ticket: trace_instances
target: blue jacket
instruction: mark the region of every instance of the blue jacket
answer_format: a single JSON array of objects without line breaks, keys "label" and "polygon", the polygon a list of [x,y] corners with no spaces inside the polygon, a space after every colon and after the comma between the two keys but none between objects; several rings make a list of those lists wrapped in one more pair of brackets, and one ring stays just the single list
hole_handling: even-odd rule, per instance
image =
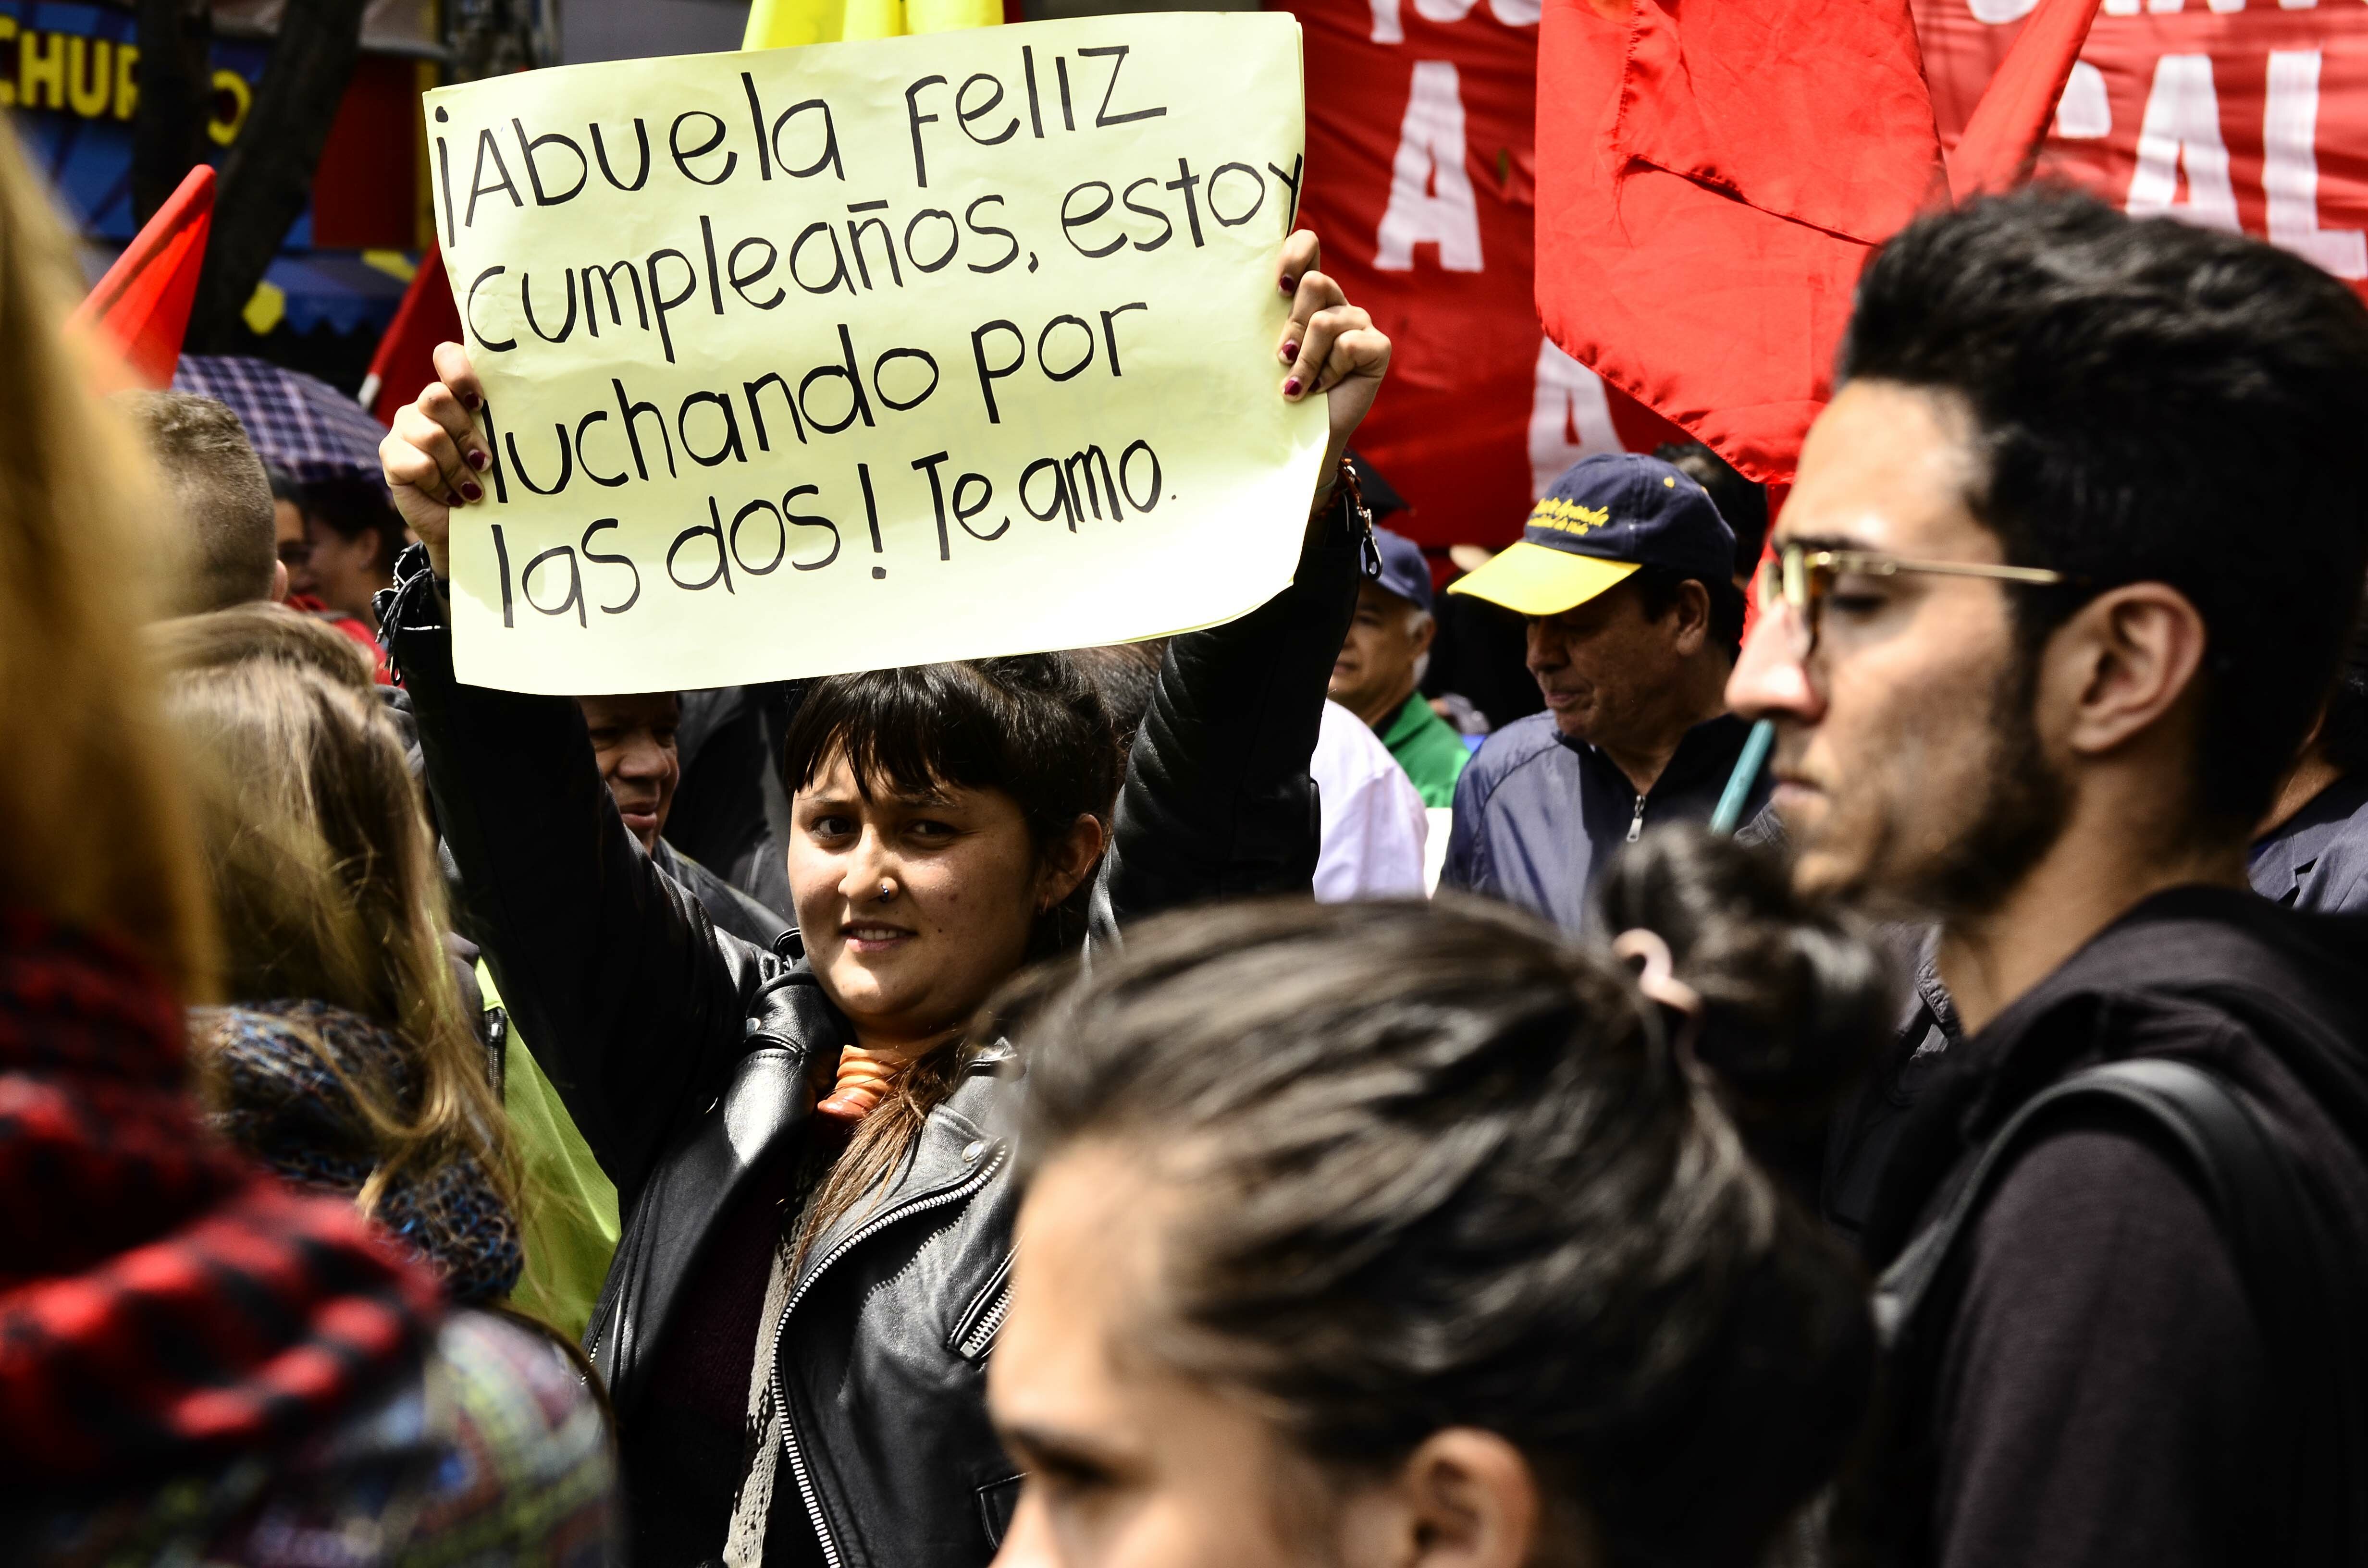
[{"label": "blue jacket", "polygon": [[2281,903],[2318,913],[2352,914],[2368,911],[2368,774],[2342,778],[2322,790],[2285,823],[2254,844],[2250,855],[2249,880],[2256,892]]},{"label": "blue jacket", "polygon": [[[1617,766],[1592,745],[1564,737],[1551,711],[1528,716],[1489,737],[1459,779],[1441,885],[1492,895],[1541,915],[1569,931],[1587,926],[1591,889],[1614,853],[1647,827],[1671,822],[1709,820],[1743,746],[1749,726],[1739,718],[1723,714],[1691,730],[1648,796],[1639,796]],[[1764,807],[1771,788],[1764,770],[1746,805],[1747,822]]]}]

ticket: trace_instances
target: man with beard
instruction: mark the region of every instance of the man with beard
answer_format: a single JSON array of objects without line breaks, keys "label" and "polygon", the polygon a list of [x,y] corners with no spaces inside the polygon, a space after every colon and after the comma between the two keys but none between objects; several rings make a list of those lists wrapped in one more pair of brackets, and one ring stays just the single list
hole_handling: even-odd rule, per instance
[{"label": "man with beard", "polygon": [[[2355,1260],[2368,1254],[2368,946],[2343,924],[2285,911],[2246,892],[2246,846],[2330,686],[2368,551],[2368,496],[2356,464],[2327,460],[2368,426],[2368,310],[2343,285],[2276,248],[2165,220],[2132,222],[2084,198],[2026,194],[1920,220],[1887,245],[1864,274],[1839,368],[1839,391],[1808,436],[1754,627],[1727,691],[1736,710],[1777,722],[1775,803],[1796,846],[1799,884],[1938,921],[1930,972],[1955,1010],[1879,1069],[1859,1112],[1840,1127],[1828,1178],[1863,1197],[1861,1247],[1882,1266],[1945,1211],[1995,1134],[2040,1091],[2085,1066],[2135,1057],[2183,1060],[2235,1092],[2305,1196],[2293,1218],[2316,1238],[2282,1280],[2246,1276],[2196,1165],[2135,1119],[2082,1112],[2039,1122],[2010,1145],[1898,1347],[1878,1483],[1865,1489],[1879,1561],[2032,1565],[2330,1561],[2361,1551],[2359,1433],[2293,1416],[2360,1408]],[[2264,1332],[2307,1295],[2347,1330],[2302,1340]]]}]

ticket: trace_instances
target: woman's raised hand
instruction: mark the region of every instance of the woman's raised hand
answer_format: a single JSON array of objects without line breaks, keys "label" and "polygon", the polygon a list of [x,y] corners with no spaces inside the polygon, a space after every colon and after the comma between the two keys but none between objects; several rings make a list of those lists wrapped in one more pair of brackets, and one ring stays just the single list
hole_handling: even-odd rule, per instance
[{"label": "woman's raised hand", "polygon": [[1319,270],[1320,246],[1315,233],[1304,229],[1291,233],[1283,246],[1278,287],[1293,301],[1277,353],[1287,368],[1281,388],[1285,400],[1294,402],[1321,392],[1326,397],[1330,437],[1316,498],[1319,505],[1328,496],[1351,435],[1372,405],[1386,372],[1392,350],[1389,338],[1374,327],[1367,312],[1350,304],[1338,284]]},{"label": "woman's raised hand", "polygon": [[474,416],[484,404],[483,392],[461,344],[448,342],[436,347],[433,358],[439,381],[427,386],[415,402],[400,410],[380,449],[382,469],[396,508],[425,546],[436,576],[449,577],[450,509],[484,499],[483,473],[492,466],[489,440]]}]

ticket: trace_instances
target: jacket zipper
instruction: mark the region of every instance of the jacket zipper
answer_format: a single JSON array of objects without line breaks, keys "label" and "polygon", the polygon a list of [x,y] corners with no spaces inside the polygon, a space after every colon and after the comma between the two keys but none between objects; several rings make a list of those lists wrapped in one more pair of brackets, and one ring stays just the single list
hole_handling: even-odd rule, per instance
[{"label": "jacket zipper", "polygon": [[879,1215],[833,1248],[796,1289],[775,1324],[768,1348],[768,1382],[774,1405],[780,1415],[784,1448],[806,1510],[829,1568],[841,1568],[842,1559],[824,1515],[791,1422],[780,1367],[780,1351],[788,1323],[796,1307],[827,1269],[861,1242],[906,1217],[965,1199],[985,1185],[1003,1165],[1006,1152],[999,1148],[976,1174],[956,1186],[914,1200]]},{"label": "jacket zipper", "polygon": [[973,1360],[993,1341],[1008,1309],[1008,1283],[1016,1253],[1007,1253],[1002,1262],[962,1313],[948,1340],[949,1347]]},{"label": "jacket zipper", "polygon": [[1626,835],[1626,843],[1633,844],[1638,842],[1641,835],[1646,806],[1646,795],[1638,792],[1634,800],[1634,813]]}]

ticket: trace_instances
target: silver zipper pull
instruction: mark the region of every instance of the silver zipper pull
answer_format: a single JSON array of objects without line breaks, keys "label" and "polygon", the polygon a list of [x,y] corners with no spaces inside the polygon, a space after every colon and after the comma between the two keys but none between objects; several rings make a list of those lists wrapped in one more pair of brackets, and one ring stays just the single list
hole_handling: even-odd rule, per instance
[{"label": "silver zipper pull", "polygon": [[1646,804],[1646,796],[1640,792],[1635,796],[1634,813],[1626,836],[1626,843],[1633,844],[1638,842],[1641,835]]}]

